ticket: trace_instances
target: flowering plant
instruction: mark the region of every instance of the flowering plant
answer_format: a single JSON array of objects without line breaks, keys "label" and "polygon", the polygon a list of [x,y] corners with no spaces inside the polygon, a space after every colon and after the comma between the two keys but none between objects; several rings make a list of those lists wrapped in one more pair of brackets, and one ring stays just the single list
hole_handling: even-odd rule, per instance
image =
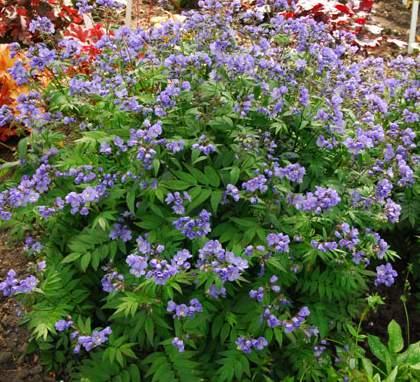
[{"label": "flowering plant", "polygon": [[[56,49],[39,42],[28,51],[29,70],[14,75],[34,89],[19,99],[19,114],[13,118],[7,107],[0,108],[0,123],[15,118],[33,130],[17,183],[7,185],[0,194],[0,219],[22,238],[30,233],[26,248],[40,263],[33,280],[12,274],[0,286],[4,294],[22,295],[28,306],[27,321],[46,366],[78,380],[183,381],[339,380],[353,376],[360,358],[359,335],[353,323],[361,314],[369,291],[391,286],[398,275],[391,264],[397,255],[379,233],[397,222],[416,219],[404,206],[415,204],[415,171],[418,161],[413,127],[417,123],[418,81],[414,76],[419,64],[413,59],[400,57],[389,62],[373,58],[350,62],[351,47],[336,44],[326,27],[310,18],[290,19],[276,15],[270,23],[236,28],[242,15],[238,1],[199,0],[200,11],[191,11],[183,25],[172,21],[147,31],[122,28],[101,37],[94,45],[98,52],[93,58],[73,39],[63,39]],[[50,70],[52,79],[46,90],[37,88],[36,75],[42,70]],[[67,68],[88,61],[89,71],[69,73]],[[72,138],[62,143],[66,131]]]}]

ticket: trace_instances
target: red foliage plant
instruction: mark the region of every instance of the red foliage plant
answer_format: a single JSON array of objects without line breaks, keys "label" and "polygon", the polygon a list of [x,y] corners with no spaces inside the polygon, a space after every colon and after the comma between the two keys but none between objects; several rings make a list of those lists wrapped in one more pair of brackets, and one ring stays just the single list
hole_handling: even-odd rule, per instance
[{"label": "red foliage plant", "polygon": [[31,20],[39,16],[47,17],[52,21],[55,26],[56,30],[62,30],[72,23],[80,24],[82,20],[77,10],[66,4],[66,0],[0,0],[0,43],[21,42],[27,44],[38,37],[30,33],[28,29]]}]

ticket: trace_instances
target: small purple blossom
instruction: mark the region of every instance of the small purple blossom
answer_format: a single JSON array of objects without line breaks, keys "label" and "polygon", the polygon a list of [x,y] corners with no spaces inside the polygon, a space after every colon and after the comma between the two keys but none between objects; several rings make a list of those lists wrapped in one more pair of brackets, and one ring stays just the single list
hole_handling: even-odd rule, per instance
[{"label": "small purple blossom", "polygon": [[242,184],[242,188],[246,191],[252,193],[259,191],[264,194],[268,189],[267,183],[267,179],[262,175],[260,175]]},{"label": "small purple blossom", "polygon": [[335,206],[340,203],[341,199],[336,190],[329,188],[319,187],[317,186],[315,192],[309,192],[304,195],[291,195],[289,198],[289,202],[293,205],[299,210],[307,212],[313,212],[319,214],[334,207]]},{"label": "small purple blossom", "polygon": [[79,353],[82,347],[88,352],[89,352],[95,348],[107,342],[108,338],[112,331],[110,327],[107,327],[102,330],[94,330],[90,336],[78,336],[76,345],[74,349],[74,353]]},{"label": "small purple blossom", "polygon": [[168,205],[172,205],[172,209],[176,214],[181,215],[185,214],[185,209],[184,204],[186,201],[191,202],[191,197],[186,191],[182,194],[178,192],[174,192],[176,193],[168,193],[167,197],[166,197],[165,201]]},{"label": "small purple blossom", "polygon": [[62,332],[68,329],[73,325],[73,321],[69,320],[60,320],[55,323],[55,328],[58,332]]},{"label": "small purple blossom", "polygon": [[20,280],[16,278],[16,272],[13,270],[9,270],[7,274],[6,279],[0,283],[0,290],[5,297],[11,296],[17,294],[26,294],[31,292],[35,289],[39,282],[37,278],[32,275]]},{"label": "small purple blossom", "polygon": [[269,345],[267,339],[261,336],[256,339],[251,338],[247,338],[242,336],[237,339],[235,343],[236,343],[238,349],[247,354],[252,352],[252,350],[262,350]]},{"label": "small purple blossom", "polygon": [[185,351],[185,347],[184,342],[183,340],[177,337],[174,337],[172,341],[172,345],[176,347],[179,352],[183,352]]},{"label": "small purple blossom", "polygon": [[47,34],[54,34],[55,32],[55,28],[53,23],[47,17],[43,17],[39,16],[36,18],[31,20],[31,21],[28,28],[29,32],[34,33],[37,31]]},{"label": "small purple blossom", "polygon": [[384,285],[388,287],[392,286],[393,285],[398,274],[392,267],[393,266],[389,263],[384,264],[386,265],[381,265],[377,267],[376,268],[376,274],[375,285],[378,286],[383,284]]},{"label": "small purple blossom", "polygon": [[115,223],[117,224],[114,224],[110,233],[109,236],[110,239],[113,240],[121,239],[123,242],[127,242],[131,240],[132,238],[132,233],[130,229],[125,225],[119,223]]},{"label": "small purple blossom", "polygon": [[173,301],[171,299],[168,303],[167,308],[167,312],[172,313],[173,313],[173,317],[179,319],[188,317],[192,318],[193,317],[198,313],[202,312],[203,310],[202,306],[198,299],[193,298],[195,299],[190,300],[190,301],[189,305],[183,304],[177,304]]},{"label": "small purple blossom", "polygon": [[208,139],[205,135],[201,135],[198,140],[197,143],[192,144],[192,148],[197,150],[201,152],[203,154],[207,156],[211,154],[212,153],[216,152],[216,148],[214,144],[210,143]]},{"label": "small purple blossom", "polygon": [[211,227],[210,223],[211,213],[205,210],[202,210],[199,215],[195,218],[188,217],[188,216],[180,218],[173,223],[176,229],[183,233],[186,237],[192,240],[196,238],[205,236],[211,231]]},{"label": "small purple blossom", "polygon": [[281,233],[269,233],[267,237],[267,243],[269,247],[277,252],[281,252],[286,253],[289,251],[289,247],[290,239],[288,235]]},{"label": "small purple blossom", "polygon": [[387,218],[390,223],[398,223],[401,212],[401,206],[393,201],[393,200],[388,198],[386,201],[384,211]]},{"label": "small purple blossom", "polygon": [[305,175],[306,171],[304,167],[296,163],[297,164],[290,164],[285,167],[275,167],[274,170],[274,174],[276,177],[283,178],[287,178],[289,181],[297,183],[302,183],[304,175]]}]

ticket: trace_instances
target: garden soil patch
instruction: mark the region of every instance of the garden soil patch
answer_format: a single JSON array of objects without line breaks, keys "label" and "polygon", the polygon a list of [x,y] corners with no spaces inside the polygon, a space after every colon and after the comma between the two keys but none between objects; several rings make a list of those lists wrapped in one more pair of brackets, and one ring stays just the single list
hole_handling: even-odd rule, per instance
[{"label": "garden soil patch", "polygon": [[[44,376],[36,354],[27,355],[26,351],[29,334],[24,327],[19,324],[23,313],[22,308],[14,299],[0,297],[0,382],[52,382],[55,380]],[[4,232],[0,232],[0,279],[3,280],[8,270],[13,268],[19,274],[24,274],[27,270],[27,260],[23,254],[22,248],[7,243],[7,237]]]}]

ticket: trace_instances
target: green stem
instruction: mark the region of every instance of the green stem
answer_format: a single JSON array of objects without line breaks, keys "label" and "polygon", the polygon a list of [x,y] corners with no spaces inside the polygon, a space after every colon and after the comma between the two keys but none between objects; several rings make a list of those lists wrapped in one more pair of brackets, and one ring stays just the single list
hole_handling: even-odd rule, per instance
[{"label": "green stem", "polygon": [[407,343],[407,347],[410,343],[410,323],[409,316],[406,303],[404,298],[403,302],[402,300],[405,315],[406,323],[406,331]]}]

